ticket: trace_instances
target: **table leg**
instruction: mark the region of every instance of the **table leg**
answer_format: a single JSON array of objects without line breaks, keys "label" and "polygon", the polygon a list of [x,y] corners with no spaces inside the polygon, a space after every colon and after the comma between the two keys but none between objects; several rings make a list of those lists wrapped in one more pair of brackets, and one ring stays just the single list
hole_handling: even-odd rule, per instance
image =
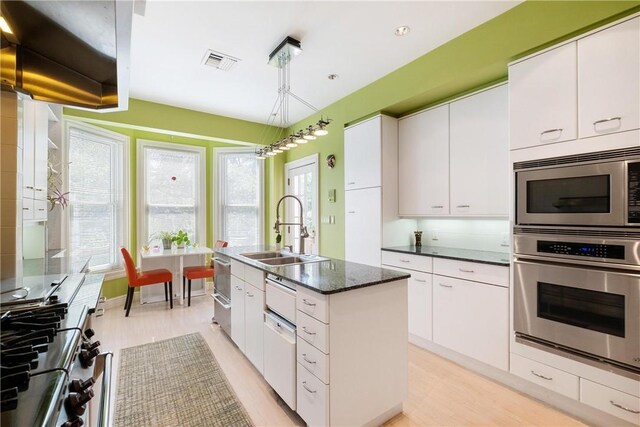
[{"label": "table leg", "polygon": [[183,255],[181,255],[177,258],[179,258],[179,265],[178,280],[173,283],[177,284],[177,285],[179,297],[179,303],[180,305],[184,305],[184,297],[182,287],[182,273],[184,265],[184,262]]}]

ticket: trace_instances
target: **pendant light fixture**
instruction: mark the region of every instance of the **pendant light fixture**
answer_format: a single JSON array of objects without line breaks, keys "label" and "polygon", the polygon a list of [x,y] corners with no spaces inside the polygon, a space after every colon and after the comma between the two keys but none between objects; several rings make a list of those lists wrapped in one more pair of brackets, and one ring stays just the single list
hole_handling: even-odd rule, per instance
[{"label": "pendant light fixture", "polygon": [[[279,82],[277,99],[267,121],[266,129],[274,124],[279,116],[279,127],[283,130],[290,126],[289,117],[289,103],[292,98],[315,112],[320,112],[313,105],[293,93],[290,89],[290,61],[302,52],[300,42],[292,37],[286,37],[269,56],[269,64],[278,68],[278,76]],[[283,139],[278,135],[277,142],[266,144],[255,150],[258,159],[264,159],[271,157],[302,144],[312,141],[317,138],[328,134],[327,127],[332,120],[321,115],[320,119],[317,123],[308,125],[306,128],[288,136]],[[262,134],[268,134],[265,130]]]}]

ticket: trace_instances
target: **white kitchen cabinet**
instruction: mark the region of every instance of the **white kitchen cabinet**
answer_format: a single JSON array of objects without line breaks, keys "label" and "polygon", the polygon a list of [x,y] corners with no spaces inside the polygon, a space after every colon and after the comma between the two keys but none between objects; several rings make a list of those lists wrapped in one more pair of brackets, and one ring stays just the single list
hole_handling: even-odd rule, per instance
[{"label": "white kitchen cabinet", "polygon": [[509,297],[507,288],[436,275],[433,275],[433,342],[503,370],[508,370],[509,351],[508,347],[509,325]]},{"label": "white kitchen cabinet", "polygon": [[[264,336],[264,303],[265,299],[263,291],[246,282],[244,283],[245,339],[245,354],[261,374],[263,372]],[[232,316],[235,309],[234,305],[232,311]],[[232,326],[232,335],[233,333],[233,324]]]},{"label": "white kitchen cabinet", "polygon": [[34,161],[34,199],[39,200],[47,200],[47,180],[48,158],[48,129],[49,109],[47,105],[39,102],[36,106],[35,129],[34,142],[35,146]]},{"label": "white kitchen cabinet", "polygon": [[580,378],[580,401],[588,405],[615,416],[635,425],[640,425],[640,398],[628,394],[582,378]]},{"label": "white kitchen cabinet", "polygon": [[578,40],[578,109],[579,137],[583,138],[640,128],[640,17],[636,17]]},{"label": "white kitchen cabinet", "polygon": [[508,216],[509,153],[508,124],[508,85],[502,85],[450,103],[450,211],[452,215],[460,216],[471,215]]},{"label": "white kitchen cabinet", "polygon": [[351,262],[380,266],[380,250],[382,246],[381,231],[382,224],[381,207],[381,197],[382,191],[380,187],[373,188],[345,191],[345,259]]},{"label": "white kitchen cabinet", "polygon": [[232,303],[231,318],[231,337],[234,342],[243,353],[245,353],[245,296],[244,291],[246,283],[234,275],[231,275],[231,299]]},{"label": "white kitchen cabinet", "polygon": [[510,149],[516,149],[551,143],[573,140],[577,138],[577,44],[573,42],[548,51],[509,66]]},{"label": "white kitchen cabinet", "polygon": [[412,275],[408,280],[408,328],[409,334],[427,340],[432,340],[432,274],[406,271]]},{"label": "white kitchen cabinet", "polygon": [[23,183],[23,197],[27,199],[34,199],[35,193],[35,139],[36,105],[34,102],[24,101],[23,104],[23,165],[23,175],[22,179]]},{"label": "white kitchen cabinet", "polygon": [[47,104],[30,101],[24,101],[23,106],[22,128],[23,136],[23,153],[22,164],[23,178],[23,220],[47,221],[47,215],[48,134],[48,108]]},{"label": "white kitchen cabinet", "polygon": [[47,221],[48,204],[47,200],[33,200],[33,219],[39,221]]},{"label": "white kitchen cabinet", "polygon": [[398,152],[399,162],[399,215],[445,215],[449,213],[449,105],[447,104],[399,120]]},{"label": "white kitchen cabinet", "polygon": [[345,180],[345,190],[359,189],[373,187],[380,187],[382,183],[381,177],[382,157],[381,143],[382,135],[382,116],[378,116],[345,129],[344,134],[344,158],[345,166],[344,170]]}]

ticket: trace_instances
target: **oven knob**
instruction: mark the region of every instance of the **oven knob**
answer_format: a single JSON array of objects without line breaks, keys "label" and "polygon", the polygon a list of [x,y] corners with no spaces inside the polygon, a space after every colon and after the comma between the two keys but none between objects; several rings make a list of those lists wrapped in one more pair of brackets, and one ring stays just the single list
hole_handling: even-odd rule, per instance
[{"label": "oven knob", "polygon": [[84,333],[87,338],[90,339],[95,335],[95,331],[91,328],[89,328],[85,330]]},{"label": "oven knob", "polygon": [[70,382],[69,386],[69,390],[72,392],[80,392],[85,390],[94,385],[95,381],[93,378],[90,378],[85,381],[84,382],[79,379],[75,379]]},{"label": "oven knob", "polygon": [[80,427],[84,425],[84,420],[83,422],[82,418],[74,418],[76,419],[66,421],[66,422],[61,425],[61,427]]},{"label": "oven knob", "polygon": [[85,368],[92,366],[94,358],[100,354],[99,349],[95,348],[97,349],[89,350],[85,349],[81,350],[79,357],[82,365]]},{"label": "oven knob", "polygon": [[86,392],[80,393],[70,393],[68,397],[65,400],[65,406],[69,414],[73,415],[80,416],[84,414],[86,410],[86,406],[85,405],[90,399],[94,397],[94,392],[91,390],[87,390]]},{"label": "oven knob", "polygon": [[91,350],[95,349],[101,345],[100,341],[96,341],[92,343],[88,341],[81,343],[81,347],[84,349]]}]

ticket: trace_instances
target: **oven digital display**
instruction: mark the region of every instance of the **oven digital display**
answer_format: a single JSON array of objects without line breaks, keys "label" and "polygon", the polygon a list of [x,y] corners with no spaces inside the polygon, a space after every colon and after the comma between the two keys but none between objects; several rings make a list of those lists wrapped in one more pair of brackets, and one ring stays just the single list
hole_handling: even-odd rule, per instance
[{"label": "oven digital display", "polygon": [[616,259],[625,260],[625,246],[621,245],[599,244],[595,244],[567,242],[537,240],[537,252],[542,253],[546,253],[570,255],[583,256],[598,258]]},{"label": "oven digital display", "polygon": [[625,337],[625,299],[624,295],[589,290],[542,282],[538,282],[537,300],[538,304],[538,317],[549,320],[620,337]]}]

